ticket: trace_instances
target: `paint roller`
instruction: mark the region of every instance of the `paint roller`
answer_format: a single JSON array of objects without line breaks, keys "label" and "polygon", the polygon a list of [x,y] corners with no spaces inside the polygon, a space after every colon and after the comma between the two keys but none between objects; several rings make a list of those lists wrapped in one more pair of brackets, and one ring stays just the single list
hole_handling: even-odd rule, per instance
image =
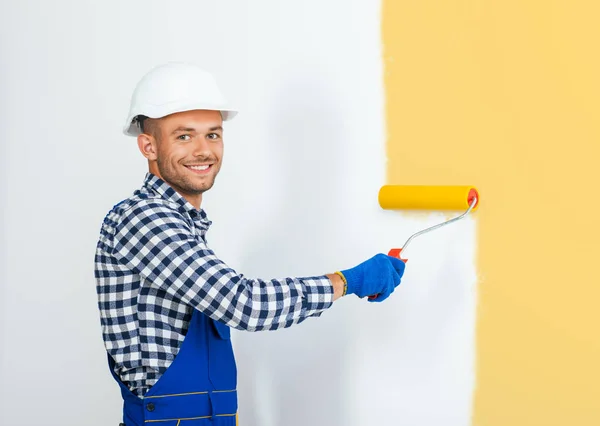
[{"label": "paint roller", "polygon": [[[401,248],[392,248],[387,255],[401,259],[406,263],[408,259],[402,259],[401,254],[415,237],[455,222],[461,219],[478,208],[480,198],[477,189],[472,186],[449,186],[401,185],[385,185],[380,188],[378,199],[380,207],[387,210],[424,210],[447,211],[466,210],[461,215],[444,222],[422,230],[410,236]],[[378,295],[372,295],[368,299],[374,299]]]}]

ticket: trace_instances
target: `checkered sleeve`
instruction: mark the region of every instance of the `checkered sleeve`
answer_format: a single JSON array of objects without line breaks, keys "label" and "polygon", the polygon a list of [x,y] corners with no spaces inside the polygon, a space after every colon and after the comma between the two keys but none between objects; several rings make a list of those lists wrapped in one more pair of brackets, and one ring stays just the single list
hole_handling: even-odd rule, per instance
[{"label": "checkered sleeve", "polygon": [[195,237],[192,227],[181,212],[157,200],[147,199],[139,202],[124,212],[115,230],[112,254],[121,263],[139,275],[145,285],[156,286],[171,295],[174,299],[193,306],[213,319],[218,320],[233,328],[250,331],[273,330],[299,323],[312,316],[318,316],[333,304],[333,287],[327,276],[295,277],[268,280],[247,278],[237,273],[222,261],[204,244]]}]

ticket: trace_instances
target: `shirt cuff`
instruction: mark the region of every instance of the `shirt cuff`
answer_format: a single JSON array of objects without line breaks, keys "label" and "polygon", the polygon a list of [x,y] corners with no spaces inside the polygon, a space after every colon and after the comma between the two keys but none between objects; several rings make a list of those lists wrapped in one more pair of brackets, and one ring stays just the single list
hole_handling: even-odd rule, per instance
[{"label": "shirt cuff", "polygon": [[320,316],[321,313],[331,307],[333,303],[334,291],[333,284],[327,276],[323,275],[323,276],[304,278],[302,280],[305,289],[304,310],[304,316]]}]

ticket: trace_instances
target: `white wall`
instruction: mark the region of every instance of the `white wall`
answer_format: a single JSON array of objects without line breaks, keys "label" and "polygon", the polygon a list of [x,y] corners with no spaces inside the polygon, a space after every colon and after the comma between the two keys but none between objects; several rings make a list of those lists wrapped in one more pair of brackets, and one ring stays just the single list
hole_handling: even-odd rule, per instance
[{"label": "white wall", "polygon": [[[386,178],[384,105],[378,2],[372,0],[283,2],[278,0],[161,2],[155,1],[102,2],[25,0],[0,6],[1,110],[4,226],[1,300],[2,352],[0,425],[117,425],[121,408],[119,392],[108,370],[100,333],[93,274],[93,256],[100,223],[109,208],[140,185],[147,168],[133,141],[120,133],[133,85],[152,65],[170,60],[194,60],[215,72],[228,95],[239,103],[242,113],[225,128],[225,162],[214,188],[205,195],[204,207],[214,223],[207,237],[214,250],[237,271],[264,278],[319,274],[350,267],[379,252],[401,245],[411,233],[444,219],[441,215],[416,216],[380,210],[376,193]],[[241,426],[361,425],[398,424],[423,425],[469,425],[474,371],[475,223],[469,219],[415,240],[407,253],[410,259],[402,286],[384,304],[370,304],[352,297],[343,299],[320,318],[280,332],[234,333],[240,384]]]}]

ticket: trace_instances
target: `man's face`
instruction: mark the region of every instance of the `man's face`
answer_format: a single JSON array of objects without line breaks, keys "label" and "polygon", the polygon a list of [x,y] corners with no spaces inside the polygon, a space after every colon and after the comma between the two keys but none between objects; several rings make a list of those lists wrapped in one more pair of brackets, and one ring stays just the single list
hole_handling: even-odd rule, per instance
[{"label": "man's face", "polygon": [[203,110],[196,110],[177,113],[153,121],[151,125],[153,137],[147,138],[154,151],[151,155],[146,155],[150,161],[150,171],[164,180],[184,196],[196,197],[211,188],[220,169],[223,155],[223,139],[222,118],[219,111]]}]

